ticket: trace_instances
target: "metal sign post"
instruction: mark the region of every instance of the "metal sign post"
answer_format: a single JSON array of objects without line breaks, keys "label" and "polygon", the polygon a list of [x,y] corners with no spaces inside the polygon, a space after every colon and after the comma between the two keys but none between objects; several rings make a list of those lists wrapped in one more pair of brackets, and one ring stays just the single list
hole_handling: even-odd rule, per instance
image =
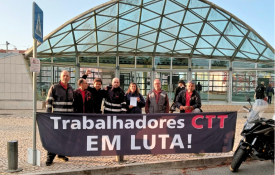
[{"label": "metal sign post", "polygon": [[[37,100],[37,77],[36,72],[33,72],[33,148],[28,148],[28,163],[35,165],[39,165],[40,167],[40,153],[36,148],[36,120]],[[33,18],[32,22],[33,38],[33,58],[37,58],[37,41],[41,43],[43,43],[43,12],[39,6],[34,2],[33,3]]]}]

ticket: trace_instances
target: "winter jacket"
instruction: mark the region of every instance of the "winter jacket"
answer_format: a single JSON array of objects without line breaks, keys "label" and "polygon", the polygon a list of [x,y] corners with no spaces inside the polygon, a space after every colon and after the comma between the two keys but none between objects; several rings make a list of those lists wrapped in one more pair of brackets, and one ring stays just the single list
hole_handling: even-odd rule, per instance
[{"label": "winter jacket", "polygon": [[51,113],[51,112],[56,113],[62,113],[73,112],[73,89],[68,83],[67,89],[63,88],[60,82],[59,83],[51,86],[48,92],[48,93],[46,101],[46,112]]},{"label": "winter jacket", "polygon": [[161,90],[158,102],[156,102],[156,95],[154,91],[152,89],[148,94],[145,106],[145,112],[150,114],[157,113],[168,113],[169,111],[169,102],[168,97],[166,91],[162,90]]},{"label": "winter jacket", "polygon": [[175,87],[174,94],[174,98],[173,102],[175,103],[176,102],[176,98],[180,91],[185,90],[185,87],[177,87],[176,89]]},{"label": "winter jacket", "polygon": [[[141,115],[142,111],[142,108],[145,107],[145,100],[143,96],[139,93],[140,94],[132,93],[127,93],[126,92],[125,97],[127,112],[125,113],[140,113]],[[130,105],[130,98],[132,97],[138,97],[140,98],[140,102],[137,102],[137,106],[130,109],[129,107]]]},{"label": "winter jacket", "polygon": [[76,89],[74,92],[74,101],[73,103],[74,113],[94,113],[94,103],[92,95],[89,91],[86,90],[85,93],[85,100],[83,104],[83,99],[80,89]]},{"label": "winter jacket", "polygon": [[[257,87],[255,90],[256,94],[256,99],[264,99],[265,97],[266,88],[265,88],[263,84],[261,84],[258,86]],[[261,88],[259,89],[261,89],[259,93],[257,90],[257,89]]]},{"label": "winter jacket", "polygon": [[[195,90],[194,90],[191,96],[190,105],[191,107],[192,105],[194,109],[197,108],[201,109],[201,101],[200,94]],[[186,106],[186,91],[188,90],[184,90],[180,92],[177,97],[176,102],[176,106],[180,109],[180,106]],[[185,110],[180,110],[180,114],[181,113],[185,113]]]},{"label": "winter jacket", "polygon": [[272,87],[267,87],[266,92],[266,96],[269,96],[269,92],[271,92],[274,96],[274,88]]},{"label": "winter jacket", "polygon": [[[88,86],[87,91],[91,92],[93,98],[94,104],[94,113],[98,113],[102,114],[101,107],[102,105],[102,101],[104,97],[105,99],[107,92],[107,91],[103,89],[101,89],[97,90],[93,87]],[[84,79],[88,78],[86,77],[88,76],[84,74],[82,77]]]},{"label": "winter jacket", "polygon": [[126,113],[127,109],[126,108],[126,104],[124,95],[126,94],[124,92],[120,87],[116,88],[111,87],[113,86],[108,86],[104,89],[107,91],[106,97],[104,103],[105,108],[104,109],[104,114],[121,113]]}]

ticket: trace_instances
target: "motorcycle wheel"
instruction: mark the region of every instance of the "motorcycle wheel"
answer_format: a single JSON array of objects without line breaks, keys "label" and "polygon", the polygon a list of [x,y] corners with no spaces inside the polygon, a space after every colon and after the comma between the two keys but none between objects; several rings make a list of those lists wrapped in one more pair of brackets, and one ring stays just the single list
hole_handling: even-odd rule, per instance
[{"label": "motorcycle wheel", "polygon": [[246,156],[246,152],[242,149],[238,149],[237,152],[233,158],[233,160],[231,164],[230,169],[232,172],[237,172],[245,157],[243,156]]}]

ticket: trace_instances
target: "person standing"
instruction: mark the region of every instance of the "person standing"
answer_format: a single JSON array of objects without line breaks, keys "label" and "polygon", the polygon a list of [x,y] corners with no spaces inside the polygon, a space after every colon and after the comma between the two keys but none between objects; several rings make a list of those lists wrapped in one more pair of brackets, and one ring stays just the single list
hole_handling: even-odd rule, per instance
[{"label": "person standing", "polygon": [[271,104],[272,98],[272,94],[274,97],[274,90],[272,86],[270,85],[272,84],[269,84],[266,90],[266,96],[268,96],[268,103]]},{"label": "person standing", "polygon": [[[46,112],[51,113],[72,113],[73,111],[73,89],[68,83],[70,79],[70,75],[68,71],[66,70],[65,70],[61,72],[60,79],[59,83],[51,86],[48,92],[47,98],[46,101]],[[46,166],[50,166],[55,158],[56,154],[54,153],[47,152],[47,157]],[[58,158],[64,161],[70,160],[66,157],[62,155],[58,155]]]},{"label": "person standing", "polygon": [[196,87],[196,90],[200,95],[200,91],[202,90],[202,86],[199,81]]},{"label": "person standing", "polygon": [[180,91],[181,91],[185,89],[185,82],[183,80],[179,80],[178,82],[178,86],[179,87],[175,88],[174,92],[174,96],[173,103],[170,108],[169,113],[173,113],[176,109],[176,98]]},{"label": "person standing", "polygon": [[[92,95],[94,103],[94,113],[98,114],[102,114],[101,108],[102,106],[102,101],[106,96],[106,90],[102,89],[102,80],[99,78],[95,78],[93,82],[93,87],[88,86],[87,91],[89,91]],[[89,70],[87,70],[85,74],[81,77],[84,79],[86,79],[89,74],[91,74],[91,71]]]},{"label": "person standing", "polygon": [[[126,108],[126,104],[124,95],[125,95],[124,91],[120,88],[120,82],[118,78],[113,78],[112,82],[112,86],[108,86],[104,89],[108,92],[106,92],[106,97],[104,103],[104,114],[117,114],[126,113],[127,109]],[[117,155],[116,157],[116,161],[121,162],[119,161],[123,161],[124,157],[123,155]]]},{"label": "person standing", "polygon": [[265,98],[266,86],[265,88],[264,83],[263,80],[259,86],[258,85],[255,91],[256,93],[256,99],[264,99]]},{"label": "person standing", "polygon": [[[125,95],[125,97],[127,112],[125,113],[140,113],[141,115],[142,111],[142,108],[145,107],[145,102],[144,98],[140,93],[136,83],[132,83],[134,82],[130,83],[129,87]],[[137,104],[136,106],[130,105],[131,99],[132,98],[136,98],[137,102]]]},{"label": "person standing", "polygon": [[87,91],[88,85],[87,81],[85,79],[81,78],[78,80],[78,84],[79,88],[74,91],[74,101],[73,103],[74,113],[94,113],[94,105],[93,98],[91,92]]},{"label": "person standing", "polygon": [[197,112],[201,112],[201,100],[200,95],[195,89],[195,82],[189,80],[186,86],[186,90],[181,91],[178,95],[176,101],[176,106],[180,109],[180,113],[186,113]]},{"label": "person standing", "polygon": [[146,102],[145,106],[145,110],[146,114],[161,113],[169,113],[169,102],[167,94],[167,92],[161,89],[161,84],[159,79],[155,79],[154,82],[154,89],[149,91]]}]

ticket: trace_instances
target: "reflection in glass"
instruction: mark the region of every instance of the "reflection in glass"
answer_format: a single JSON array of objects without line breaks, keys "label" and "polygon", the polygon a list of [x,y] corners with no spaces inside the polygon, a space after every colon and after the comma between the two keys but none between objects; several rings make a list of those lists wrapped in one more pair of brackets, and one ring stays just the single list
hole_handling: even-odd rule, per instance
[{"label": "reflection in glass", "polygon": [[227,69],[229,66],[229,61],[214,60],[211,60],[211,69]]},{"label": "reflection in glass", "polygon": [[172,58],[172,69],[188,69],[188,58]]},{"label": "reflection in glass", "polygon": [[125,94],[128,89],[131,82],[134,82],[134,72],[130,71],[121,71],[120,74],[120,79],[119,77],[120,81],[120,87],[124,90]]},{"label": "reflection in glass", "polygon": [[137,63],[136,68],[152,68],[152,57],[136,57]]},{"label": "reflection in glass", "polygon": [[140,92],[146,100],[148,94],[151,89],[151,72],[146,72],[136,71],[136,82],[140,90]]},{"label": "reflection in glass", "polygon": [[208,100],[209,82],[208,84],[208,72],[192,72],[192,80],[195,81],[195,85],[197,86],[199,81],[200,83],[201,87],[202,85],[202,90],[200,92],[201,100]]},{"label": "reflection in glass", "polygon": [[209,60],[207,59],[200,59],[192,58],[191,61],[191,68],[194,69],[209,69]]},{"label": "reflection in glass", "polygon": [[210,72],[209,75],[209,100],[223,101],[227,101],[227,96],[228,78],[228,73],[227,71],[225,72]]},{"label": "reflection in glass", "polygon": [[99,57],[99,66],[109,67],[113,67],[113,69],[116,65],[116,57],[114,56],[112,57]]},{"label": "reflection in glass", "polygon": [[97,65],[97,57],[79,57],[79,63],[82,65],[98,66]]},{"label": "reflection in glass", "polygon": [[101,78],[103,82],[102,87],[103,88],[111,84],[112,82],[112,80],[115,76],[115,70],[109,70],[99,69],[98,76],[99,74],[99,78]]},{"label": "reflection in glass", "polygon": [[67,63],[70,64],[74,63],[74,65],[76,61],[76,57],[54,57],[53,60],[54,64],[56,62],[60,63],[61,62],[65,64]]},{"label": "reflection in glass", "polygon": [[135,58],[134,56],[130,57],[124,57],[120,56],[119,59],[119,66],[122,68],[135,68]]},{"label": "reflection in glass", "polygon": [[274,68],[274,65],[273,65],[269,64],[271,65],[265,64],[257,64],[257,68]]},{"label": "reflection in glass", "polygon": [[254,101],[254,97],[256,85],[256,71],[234,71],[232,76],[232,101],[243,102],[245,102],[246,101],[245,96],[251,97],[249,98],[253,101]]},{"label": "reflection in glass", "polygon": [[155,57],[155,68],[158,69],[170,69],[171,62],[171,58],[163,57]]},{"label": "reflection in glass", "polygon": [[243,62],[236,62],[234,61],[232,66],[234,67],[232,68],[255,68],[255,63]]},{"label": "reflection in glass", "polygon": [[88,84],[92,87],[93,86],[93,82],[95,78],[99,78],[98,71],[98,69],[92,68],[80,68],[80,77],[81,77],[85,74],[87,70],[90,70],[91,72],[92,73],[88,75],[86,79]]}]

